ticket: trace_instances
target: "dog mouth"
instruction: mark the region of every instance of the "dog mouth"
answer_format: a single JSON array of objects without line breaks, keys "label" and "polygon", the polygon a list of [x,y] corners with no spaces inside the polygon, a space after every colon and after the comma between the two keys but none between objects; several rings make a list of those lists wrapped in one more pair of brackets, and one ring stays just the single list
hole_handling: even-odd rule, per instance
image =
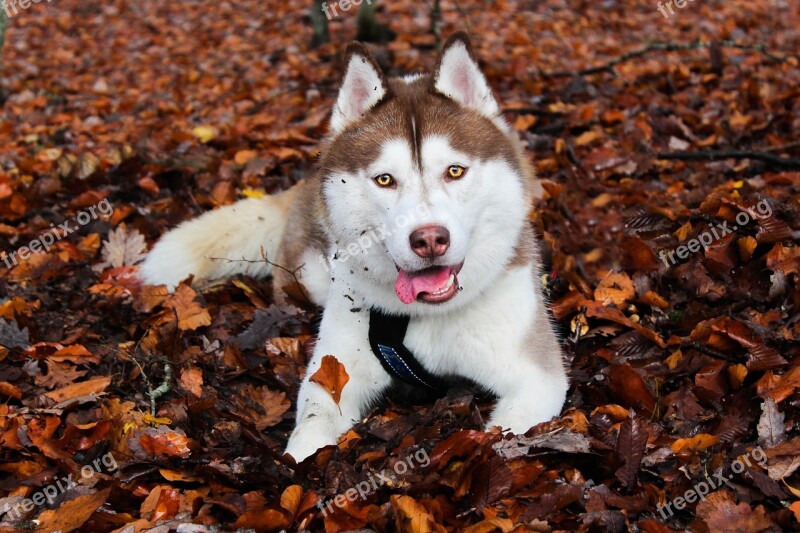
[{"label": "dog mouth", "polygon": [[463,262],[457,265],[432,267],[417,271],[407,271],[400,268],[395,286],[396,294],[403,303],[408,304],[418,301],[425,303],[443,303],[452,299],[459,291],[458,280],[457,276],[463,266]]}]

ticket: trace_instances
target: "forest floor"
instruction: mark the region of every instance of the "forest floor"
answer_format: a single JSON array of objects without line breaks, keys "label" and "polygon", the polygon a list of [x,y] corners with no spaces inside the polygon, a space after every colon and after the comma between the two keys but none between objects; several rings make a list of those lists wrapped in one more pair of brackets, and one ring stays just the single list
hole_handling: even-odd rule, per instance
[{"label": "forest floor", "polygon": [[[294,423],[294,403],[318,311],[302,304],[276,306],[269,281],[244,277],[202,289],[184,284],[173,294],[137,283],[137,265],[150,245],[177,223],[241,198],[279,191],[302,179],[312,169],[340,77],[343,46],[356,35],[355,8],[330,21],[331,42],[313,50],[306,2],[59,0],[31,5],[11,18],[0,73],[0,297],[0,531],[206,531],[241,528],[257,530],[544,531],[748,532],[800,530],[800,341],[800,5],[788,0],[696,0],[660,13],[655,1],[442,1],[441,35],[467,30],[510,122],[523,138],[547,191],[530,220],[544,240],[546,289],[565,347],[573,384],[562,416],[517,438],[481,429],[492,403],[458,390],[435,402],[380,405],[341,442],[297,465],[281,452]],[[437,47],[427,3],[376,0],[379,20],[396,32],[394,41],[371,47],[391,75],[431,69]],[[359,486],[363,495],[329,512],[317,506]]]}]

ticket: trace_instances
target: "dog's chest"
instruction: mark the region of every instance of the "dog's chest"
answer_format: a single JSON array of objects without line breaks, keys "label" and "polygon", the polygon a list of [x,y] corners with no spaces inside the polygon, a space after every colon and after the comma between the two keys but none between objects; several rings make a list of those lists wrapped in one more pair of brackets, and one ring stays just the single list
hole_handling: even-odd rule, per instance
[{"label": "dog's chest", "polygon": [[534,318],[535,313],[544,311],[528,274],[528,269],[523,269],[520,273],[498,283],[494,291],[470,305],[451,313],[437,316],[411,317],[404,343],[422,365],[432,373],[440,375],[456,375],[467,377],[485,373],[492,365],[503,364],[524,351]]}]

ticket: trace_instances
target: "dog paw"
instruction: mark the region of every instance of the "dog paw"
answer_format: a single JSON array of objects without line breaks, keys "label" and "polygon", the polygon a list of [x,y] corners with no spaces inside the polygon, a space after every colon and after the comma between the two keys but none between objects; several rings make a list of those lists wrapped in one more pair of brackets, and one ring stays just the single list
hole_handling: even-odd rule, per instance
[{"label": "dog paw", "polygon": [[298,424],[290,437],[285,452],[293,457],[298,463],[312,455],[318,450],[326,446],[337,444],[338,435],[332,429],[319,427],[324,424],[312,423],[312,419],[308,419]]},{"label": "dog paw", "polygon": [[540,410],[534,410],[527,406],[523,405],[515,405],[514,407],[503,409],[497,407],[487,423],[487,429],[498,425],[503,431],[507,430],[516,435],[524,434],[534,426],[547,421],[558,415],[560,410],[554,410],[545,412]]}]

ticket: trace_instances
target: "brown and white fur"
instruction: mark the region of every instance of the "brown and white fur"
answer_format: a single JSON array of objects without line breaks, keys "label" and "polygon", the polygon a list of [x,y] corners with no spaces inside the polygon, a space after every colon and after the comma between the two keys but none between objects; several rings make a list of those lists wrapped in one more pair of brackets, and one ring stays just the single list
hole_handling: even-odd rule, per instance
[{"label": "brown and white fur", "polygon": [[[302,266],[297,275],[312,299],[325,308],[316,346],[299,393],[296,426],[285,450],[299,461],[337,440],[393,382],[372,353],[368,341],[369,309],[411,316],[405,344],[427,370],[438,375],[455,375],[470,379],[496,394],[499,400],[488,424],[520,433],[560,413],[569,386],[560,348],[548,319],[538,281],[538,249],[528,219],[534,176],[516,136],[508,127],[472,52],[468,38],[460,32],[446,43],[433,74],[387,80],[364,46],[355,44],[348,47],[345,76],[332,114],[330,134],[323,147],[317,173],[286,192],[261,199],[250,199],[210,212],[171,231],[154,247],[140,270],[145,282],[173,285],[192,274],[201,279],[216,279],[244,272],[254,275],[269,275],[269,264],[225,261],[214,258],[259,260],[264,250],[271,262],[292,270]],[[334,354],[350,374],[338,407],[327,390],[309,380],[326,354]],[[423,227],[447,228],[450,240],[444,254],[424,256],[414,250],[409,234]],[[406,303],[401,300],[400,276],[415,281],[446,268],[453,276],[433,293],[405,289]],[[273,271],[276,288],[291,283],[284,271]],[[389,174],[394,186],[380,186],[375,178]],[[448,174],[450,167],[467,169],[458,180]]]}]

